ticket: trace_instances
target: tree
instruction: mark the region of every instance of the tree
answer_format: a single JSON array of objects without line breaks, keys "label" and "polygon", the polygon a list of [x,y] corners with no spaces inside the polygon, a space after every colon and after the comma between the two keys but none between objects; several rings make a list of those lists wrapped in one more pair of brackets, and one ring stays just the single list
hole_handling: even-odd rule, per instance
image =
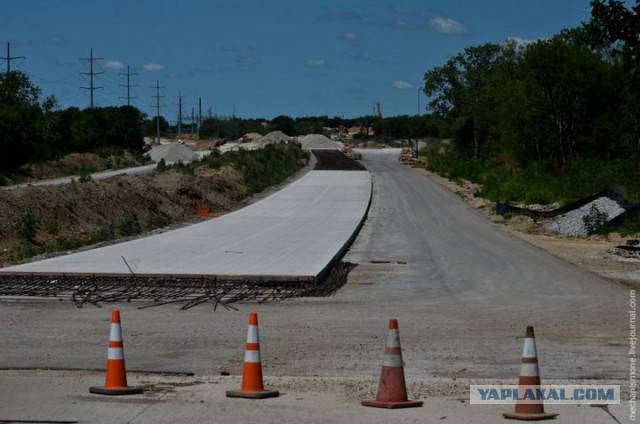
[{"label": "tree", "polygon": [[545,144],[536,146],[539,160],[548,154],[553,157],[559,165],[566,165],[572,162],[579,153],[586,153],[585,149],[578,145],[578,141],[592,135],[592,125],[612,103],[612,88],[609,83],[613,75],[611,67],[594,53],[585,48],[569,44],[558,38],[536,42],[527,47],[520,64],[520,75],[524,83],[524,105],[527,109],[529,122],[525,125],[533,127],[535,132],[544,137]]},{"label": "tree", "polygon": [[280,115],[272,119],[270,129],[273,131],[280,131],[284,133],[289,136],[293,136],[297,135],[297,131],[296,124],[295,120],[288,116]]},{"label": "tree", "polygon": [[636,0],[636,5],[630,8],[626,7],[623,1],[615,0],[609,0],[605,3],[601,0],[591,0],[591,21],[583,26],[586,35],[585,39],[591,47],[607,50],[611,58],[620,57],[627,67],[637,66],[640,55],[640,2]]},{"label": "tree", "polygon": [[41,90],[32,84],[28,77],[20,72],[12,71],[7,73],[0,74],[0,149],[2,153],[0,157],[0,171],[9,172],[17,170],[20,166],[28,161],[41,136],[34,128],[38,128],[39,123],[43,115],[43,111],[40,101]]},{"label": "tree", "polygon": [[482,144],[491,137],[492,112],[496,103],[495,94],[501,83],[496,78],[498,69],[506,60],[512,57],[504,52],[514,48],[512,43],[504,46],[489,43],[485,45],[465,48],[464,52],[453,57],[444,66],[430,70],[426,73],[424,78],[425,84],[424,91],[431,99],[428,106],[436,115],[448,121],[459,145],[463,149],[470,149],[474,158],[478,158]]},{"label": "tree", "polygon": [[[155,115],[151,119],[144,120],[143,127],[143,134],[147,136],[155,137],[157,132],[157,120]],[[160,116],[159,119],[160,134],[166,134],[169,128],[169,123],[163,116]]]}]

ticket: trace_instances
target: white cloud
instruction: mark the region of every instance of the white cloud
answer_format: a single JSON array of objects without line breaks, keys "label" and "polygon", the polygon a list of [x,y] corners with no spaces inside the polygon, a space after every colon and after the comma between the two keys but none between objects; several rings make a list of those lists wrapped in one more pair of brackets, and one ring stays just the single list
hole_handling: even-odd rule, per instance
[{"label": "white cloud", "polygon": [[322,59],[314,59],[310,60],[307,60],[306,65],[311,68],[326,68],[328,65],[326,61]]},{"label": "white cloud", "polygon": [[106,60],[102,62],[102,66],[105,68],[115,70],[122,70],[126,68],[125,64],[119,61],[115,60]]},{"label": "white cloud", "polygon": [[143,68],[145,71],[154,72],[161,71],[165,69],[165,66],[159,64],[153,63],[148,63],[143,66]]},{"label": "white cloud", "polygon": [[393,82],[393,86],[395,89],[402,90],[409,90],[414,88],[411,84],[405,81],[399,80],[397,80]]},{"label": "white cloud", "polygon": [[344,32],[341,36],[340,38],[347,41],[358,41],[362,40],[362,37],[354,33],[350,32]]},{"label": "white cloud", "polygon": [[455,35],[464,34],[468,32],[464,25],[459,22],[449,18],[436,17],[430,20],[430,27],[436,31],[444,34]]},{"label": "white cloud", "polygon": [[411,24],[405,21],[395,21],[391,23],[391,26],[396,29],[405,30],[410,30],[414,28],[414,25]]}]

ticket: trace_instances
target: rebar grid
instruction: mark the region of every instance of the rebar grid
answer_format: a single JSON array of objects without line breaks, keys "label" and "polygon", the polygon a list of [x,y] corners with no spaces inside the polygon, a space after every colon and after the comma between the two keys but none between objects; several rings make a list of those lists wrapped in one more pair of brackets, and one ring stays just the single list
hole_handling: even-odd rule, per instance
[{"label": "rebar grid", "polygon": [[143,301],[152,303],[139,307],[145,308],[173,303],[184,303],[180,309],[185,310],[206,302],[214,302],[214,310],[220,305],[227,309],[236,309],[229,304],[255,302],[260,303],[284,300],[296,297],[312,296],[316,297],[331,296],[346,282],[349,271],[354,268],[353,264],[340,262],[334,266],[328,278],[319,284],[313,279],[306,278],[294,279],[266,279],[249,277],[245,279],[228,279],[211,276],[189,277],[190,276],[90,275],[66,274],[62,275],[26,274],[0,274],[0,298],[18,298],[27,297],[68,299],[79,308],[88,303],[100,308],[102,303],[125,301]]}]

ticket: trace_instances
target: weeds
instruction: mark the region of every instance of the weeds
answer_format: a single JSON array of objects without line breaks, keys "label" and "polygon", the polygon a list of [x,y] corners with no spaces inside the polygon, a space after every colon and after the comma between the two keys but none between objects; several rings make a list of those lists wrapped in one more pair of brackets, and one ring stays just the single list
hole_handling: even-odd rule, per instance
[{"label": "weeds", "polygon": [[36,218],[31,207],[27,207],[21,214],[16,217],[14,223],[16,232],[22,240],[28,243],[33,243],[35,236],[37,232],[38,226]]},{"label": "weeds", "polygon": [[139,234],[142,230],[136,214],[132,212],[128,212],[118,226],[118,230],[121,236],[131,236]]},{"label": "weeds", "polygon": [[607,229],[608,216],[606,212],[600,211],[595,204],[591,206],[588,214],[583,217],[583,221],[588,234],[590,235],[595,234],[607,234],[606,228]]}]

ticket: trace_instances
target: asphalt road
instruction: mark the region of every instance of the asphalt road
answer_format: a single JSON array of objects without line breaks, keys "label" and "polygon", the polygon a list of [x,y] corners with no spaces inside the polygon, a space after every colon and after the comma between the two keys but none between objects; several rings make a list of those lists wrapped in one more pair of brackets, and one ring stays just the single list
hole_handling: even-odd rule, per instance
[{"label": "asphalt road", "polygon": [[[525,326],[535,326],[542,383],[580,381],[628,380],[629,292],[515,238],[423,174],[397,164],[397,151],[364,151],[363,162],[373,175],[373,197],[368,219],[345,259],[357,264],[346,285],[332,298],[311,298],[265,304],[238,305],[239,311],[212,310],[211,304],[181,312],[175,304],[141,310],[136,303],[121,304],[127,365],[135,382],[145,380],[133,371],[193,371],[197,377],[181,389],[157,390],[122,401],[88,396],[88,384],[99,385],[101,377],[89,373],[32,375],[28,372],[0,371],[0,412],[15,419],[80,419],[84,422],[107,422],[110,413],[122,422],[201,421],[201,417],[211,416],[215,422],[250,422],[258,418],[263,422],[444,422],[465,422],[488,423],[504,420],[499,413],[509,407],[470,406],[462,401],[469,383],[488,380],[516,384]],[[0,367],[99,369],[105,365],[110,308],[78,308],[66,302],[27,302],[0,304],[0,327],[6,343],[0,344]],[[405,412],[362,410],[357,399],[374,396],[384,349],[388,319],[398,318],[410,398],[426,398],[426,407]],[[284,395],[273,403],[240,403],[227,401],[221,394],[224,389],[236,389],[242,366],[248,311],[259,313],[263,371],[267,386],[283,389]],[[552,412],[560,412],[557,423],[615,423],[601,408],[553,406]],[[625,405],[610,408],[620,422],[629,422]]]}]

